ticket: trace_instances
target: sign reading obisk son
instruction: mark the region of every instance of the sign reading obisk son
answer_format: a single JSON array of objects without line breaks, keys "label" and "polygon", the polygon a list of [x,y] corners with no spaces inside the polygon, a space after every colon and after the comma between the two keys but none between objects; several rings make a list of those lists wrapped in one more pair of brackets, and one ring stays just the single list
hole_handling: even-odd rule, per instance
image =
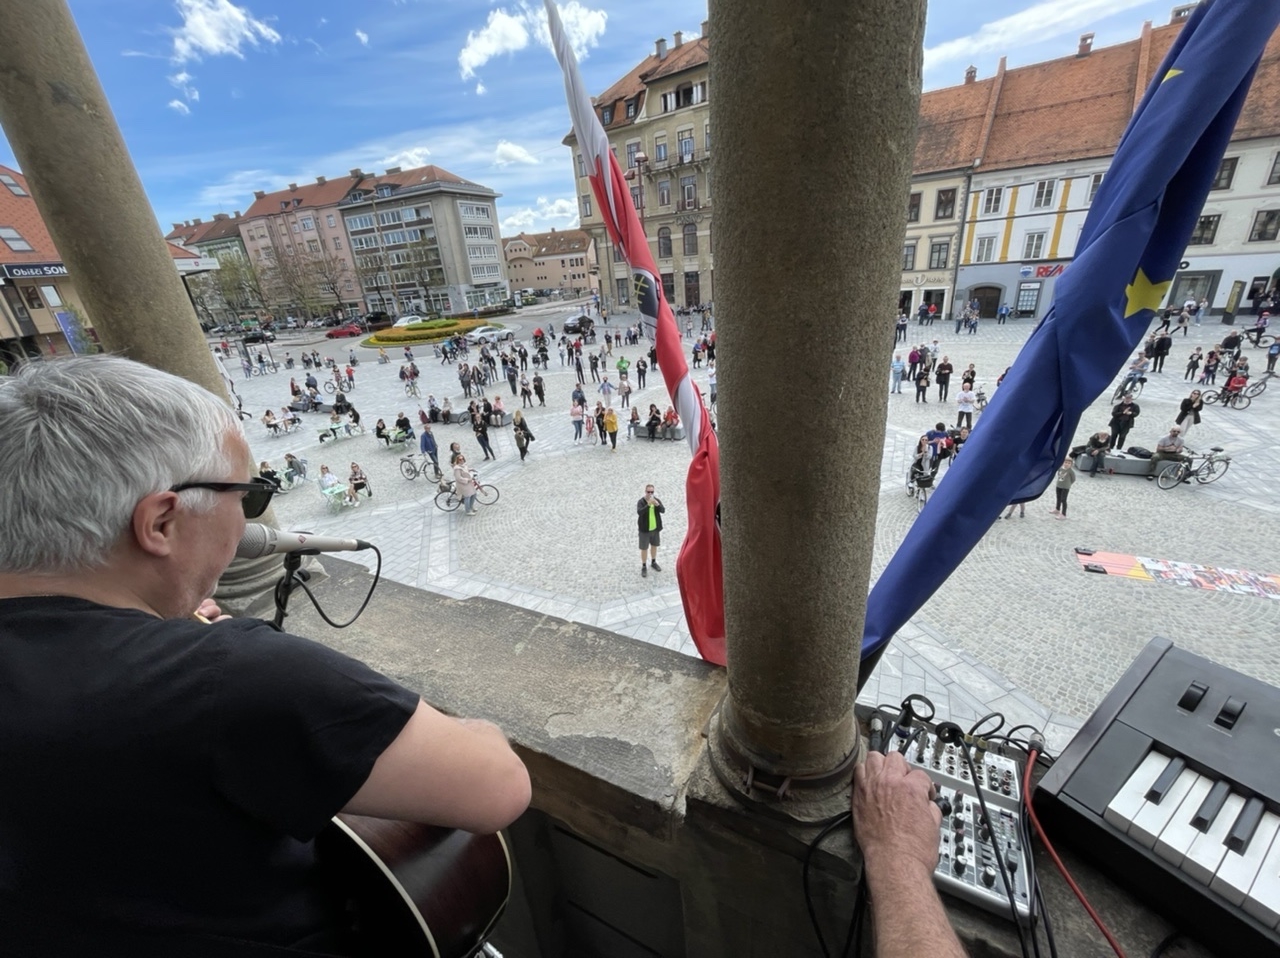
[{"label": "sign reading obisk son", "polygon": [[13,279],[32,279],[68,276],[67,267],[61,263],[8,264],[1,267],[4,276]]}]

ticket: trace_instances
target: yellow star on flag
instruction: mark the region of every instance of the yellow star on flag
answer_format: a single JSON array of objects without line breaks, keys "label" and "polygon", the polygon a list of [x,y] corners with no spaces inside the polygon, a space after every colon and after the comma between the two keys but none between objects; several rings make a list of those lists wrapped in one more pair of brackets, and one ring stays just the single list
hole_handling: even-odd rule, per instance
[{"label": "yellow star on flag", "polygon": [[1132,282],[1125,289],[1126,299],[1124,319],[1146,309],[1157,310],[1171,284],[1172,280],[1153,284],[1140,266]]},{"label": "yellow star on flag", "polygon": [[1182,74],[1182,70],[1175,68],[1170,68],[1162,79],[1162,83]]}]

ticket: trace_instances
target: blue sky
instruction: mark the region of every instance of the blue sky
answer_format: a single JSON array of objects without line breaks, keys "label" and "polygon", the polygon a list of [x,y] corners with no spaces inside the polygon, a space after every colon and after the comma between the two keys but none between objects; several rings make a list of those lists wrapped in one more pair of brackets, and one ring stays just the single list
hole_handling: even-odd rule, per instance
[{"label": "blue sky", "polygon": [[[431,163],[498,190],[503,233],[576,226],[575,191],[568,150],[559,144],[569,125],[558,67],[542,41],[541,0],[183,0],[69,0],[163,230],[179,220],[248,208],[254,189],[275,189],[323,175],[334,178],[357,166],[369,171]],[[958,84],[970,62],[988,77],[1003,54],[1012,66],[1075,53],[1079,33],[1093,30],[1097,47],[1137,37],[1144,19],[1165,24],[1175,3],[1167,0],[932,0],[926,37],[925,89]],[[698,35],[706,4],[656,0],[574,0],[560,5],[590,88],[600,93],[648,53],[659,34]],[[16,165],[8,143],[0,138],[0,163]]]}]

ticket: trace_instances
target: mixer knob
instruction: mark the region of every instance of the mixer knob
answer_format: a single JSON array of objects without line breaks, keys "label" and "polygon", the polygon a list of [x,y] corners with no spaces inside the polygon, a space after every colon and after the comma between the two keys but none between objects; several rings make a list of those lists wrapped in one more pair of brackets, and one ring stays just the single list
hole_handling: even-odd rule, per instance
[{"label": "mixer knob", "polygon": [[959,876],[963,875],[967,866],[967,858],[962,854],[957,854],[953,861],[953,870],[956,875]]},{"label": "mixer knob", "polygon": [[989,865],[983,869],[981,877],[983,884],[988,887],[993,887],[995,882],[996,874],[996,870]]}]

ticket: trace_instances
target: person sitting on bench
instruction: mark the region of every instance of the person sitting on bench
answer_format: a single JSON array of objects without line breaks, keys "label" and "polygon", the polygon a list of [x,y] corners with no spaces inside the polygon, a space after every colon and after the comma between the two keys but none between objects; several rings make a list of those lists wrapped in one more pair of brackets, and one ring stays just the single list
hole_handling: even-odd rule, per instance
[{"label": "person sitting on bench", "polygon": [[1086,443],[1084,454],[1092,460],[1092,465],[1088,472],[1089,476],[1096,476],[1099,470],[1106,471],[1106,458],[1111,440],[1110,433],[1104,429],[1092,435]]}]

